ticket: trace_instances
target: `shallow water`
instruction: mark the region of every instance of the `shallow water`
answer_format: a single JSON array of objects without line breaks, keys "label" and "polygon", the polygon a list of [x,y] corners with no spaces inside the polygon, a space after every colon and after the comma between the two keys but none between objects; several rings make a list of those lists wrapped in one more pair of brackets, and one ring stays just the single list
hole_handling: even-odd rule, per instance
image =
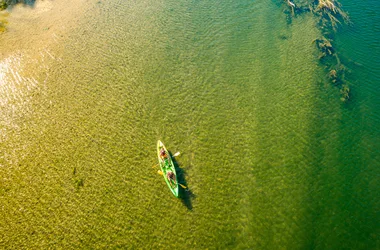
[{"label": "shallow water", "polygon": [[[8,25],[19,25],[0,38],[2,59],[0,65],[1,147],[0,166],[0,246],[4,248],[132,248],[159,249],[170,247],[197,249],[374,249],[379,246],[377,221],[378,216],[379,116],[378,58],[379,20],[365,4],[347,0],[341,2],[350,14],[354,25],[340,29],[336,39],[337,49],[352,71],[349,78],[353,95],[348,103],[341,103],[338,89],[325,80],[326,73],[318,60],[314,39],[320,36],[313,15],[302,15],[288,23],[281,4],[274,1],[112,1],[82,2],[75,14],[67,15],[67,25],[59,26],[47,20],[35,23],[44,31],[35,35],[35,48],[28,46],[27,24],[13,21],[11,12]],[[157,162],[155,146],[159,138],[172,153],[181,152],[176,160],[183,173],[181,180],[191,190],[183,192],[183,199],[175,199],[153,167]],[[50,2],[50,13],[65,13],[56,2]]]}]

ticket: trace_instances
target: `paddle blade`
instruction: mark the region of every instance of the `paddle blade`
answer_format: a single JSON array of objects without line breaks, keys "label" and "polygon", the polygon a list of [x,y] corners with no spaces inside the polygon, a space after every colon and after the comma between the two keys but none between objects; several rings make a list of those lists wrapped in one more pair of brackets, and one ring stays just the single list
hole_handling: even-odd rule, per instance
[{"label": "paddle blade", "polygon": [[157,173],[161,175],[163,175],[163,172],[160,170],[158,170]]},{"label": "paddle blade", "polygon": [[175,153],[172,157],[176,157],[176,156],[180,155],[180,152]]},{"label": "paddle blade", "polygon": [[178,183],[182,188],[186,189],[188,188],[184,185],[180,183]]}]

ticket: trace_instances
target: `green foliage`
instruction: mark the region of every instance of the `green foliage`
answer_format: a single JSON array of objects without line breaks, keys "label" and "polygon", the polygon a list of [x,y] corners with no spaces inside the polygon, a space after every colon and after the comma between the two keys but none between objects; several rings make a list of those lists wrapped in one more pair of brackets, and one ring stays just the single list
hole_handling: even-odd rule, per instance
[{"label": "green foliage", "polygon": [[0,11],[6,9],[8,6],[13,5],[20,3],[27,5],[33,6],[35,4],[35,0],[0,0]]},{"label": "green foliage", "polygon": [[7,2],[3,1],[5,0],[0,0],[0,11],[6,9],[8,6]]},{"label": "green foliage", "polygon": [[[7,24],[7,21],[5,20],[0,16],[0,33],[4,32],[6,29],[5,25]],[[4,0],[0,0],[0,11],[5,10],[8,6],[8,2]]]}]

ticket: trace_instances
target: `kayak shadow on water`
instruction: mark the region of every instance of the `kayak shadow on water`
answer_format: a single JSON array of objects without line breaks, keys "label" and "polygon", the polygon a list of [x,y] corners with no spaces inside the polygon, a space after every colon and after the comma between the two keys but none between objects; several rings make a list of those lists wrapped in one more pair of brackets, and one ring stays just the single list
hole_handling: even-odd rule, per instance
[{"label": "kayak shadow on water", "polygon": [[[185,186],[187,188],[184,188],[180,186],[179,189],[179,196],[185,206],[190,210],[192,210],[192,199],[196,198],[195,197],[194,193],[188,188],[188,185],[186,179],[186,172],[184,169],[180,168],[177,162],[173,156],[172,160],[176,170],[178,183],[179,183]],[[172,155],[170,151],[170,155]]]}]

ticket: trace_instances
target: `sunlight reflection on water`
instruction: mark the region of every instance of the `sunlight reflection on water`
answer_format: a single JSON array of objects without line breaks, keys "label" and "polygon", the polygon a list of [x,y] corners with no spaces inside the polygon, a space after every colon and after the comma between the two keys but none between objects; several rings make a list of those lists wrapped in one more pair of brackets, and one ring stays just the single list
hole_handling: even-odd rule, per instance
[{"label": "sunlight reflection on water", "polygon": [[23,66],[23,56],[20,54],[15,54],[0,61],[0,120],[1,126],[0,133],[2,142],[7,140],[9,131],[15,131],[19,130],[22,123],[19,119],[31,110],[28,106],[29,100],[28,94],[38,86],[38,82],[35,78],[24,76]]}]

